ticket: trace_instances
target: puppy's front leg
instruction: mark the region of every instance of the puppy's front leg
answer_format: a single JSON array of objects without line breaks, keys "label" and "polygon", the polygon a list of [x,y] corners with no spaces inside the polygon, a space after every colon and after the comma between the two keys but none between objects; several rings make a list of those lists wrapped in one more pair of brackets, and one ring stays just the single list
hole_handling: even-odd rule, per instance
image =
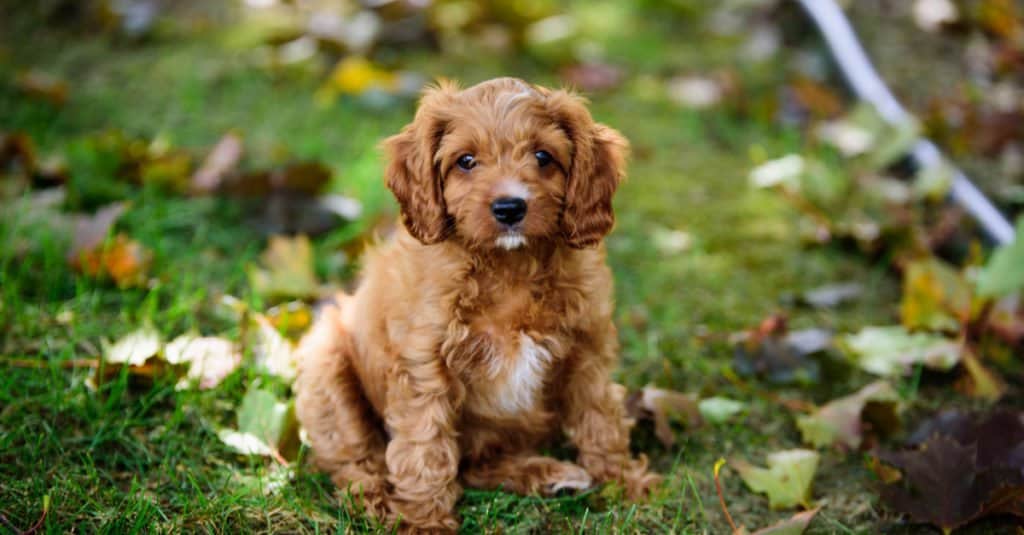
[{"label": "puppy's front leg", "polygon": [[386,452],[386,462],[393,491],[389,504],[394,520],[401,520],[400,528],[403,532],[428,533],[454,533],[458,526],[454,513],[455,504],[462,491],[457,481],[459,458],[455,429],[461,389],[449,378],[446,368],[434,345],[427,343],[424,348],[408,350],[403,354],[390,378],[386,416],[386,420],[391,436]]},{"label": "puppy's front leg", "polygon": [[617,344],[614,326],[609,323],[607,328],[581,340],[567,364],[566,386],[563,390],[564,426],[567,434],[579,452],[578,463],[599,482],[614,481],[623,484],[628,496],[633,499],[643,499],[661,480],[661,476],[647,471],[647,458],[643,454],[636,460],[629,455],[629,434],[631,423],[626,416],[623,404],[624,388],[611,381],[611,370],[617,360]]}]

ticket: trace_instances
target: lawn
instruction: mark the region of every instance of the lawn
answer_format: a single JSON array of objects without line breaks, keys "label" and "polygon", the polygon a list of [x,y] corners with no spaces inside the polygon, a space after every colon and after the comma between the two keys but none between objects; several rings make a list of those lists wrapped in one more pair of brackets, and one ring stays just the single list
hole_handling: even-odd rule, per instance
[{"label": "lawn", "polygon": [[[267,245],[268,233],[251,201],[170,193],[158,184],[117,181],[91,141],[99,132],[120,131],[132,139],[157,140],[194,155],[198,162],[227,131],[238,132],[245,142],[245,165],[254,170],[292,161],[321,162],[333,175],[326,190],[360,200],[362,215],[312,238],[316,275],[323,281],[344,287],[357,271],[359,245],[395,218],[397,207],[383,186],[378,142],[412,119],[414,100],[403,96],[376,101],[342,93],[326,103],[316,97],[326,74],[307,64],[271,67],[231,14],[172,13],[145,39],[135,40],[74,22],[44,24],[32,9],[14,9],[0,20],[0,131],[26,133],[42,154],[63,154],[71,171],[63,211],[91,211],[112,200],[129,202],[115,228],[153,252],[146,283],[126,288],[72,269],[67,260],[69,236],[47,211],[33,216],[5,197],[0,227],[0,533],[34,525],[47,510],[40,532],[359,532],[381,530],[337,501],[330,481],[303,465],[303,451],[282,486],[280,464],[267,457],[239,455],[219,439],[217,430],[234,425],[240,402],[253,383],[285,396],[288,386],[247,363],[213,389],[177,389],[175,376],[140,377],[124,369],[92,389],[93,367],[80,364],[103,355],[104,343],[149,325],[168,339],[189,331],[242,341],[247,325],[223,311],[223,295],[234,296],[251,311],[265,311],[275,301],[253,288],[250,272]],[[867,255],[843,244],[809,247],[799,231],[799,213],[777,192],[750,187],[749,171],[765,159],[800,151],[835,160],[834,150],[808,140],[802,125],[776,121],[761,95],[787,76],[771,61],[734,67],[751,93],[747,106],[686,107],[664,93],[661,83],[673,73],[725,72],[736,60],[744,41],[708,33],[698,7],[672,11],[644,3],[639,7],[599,4],[624,12],[623,29],[602,42],[608,62],[626,66],[626,80],[609,90],[589,91],[594,117],[622,131],[634,146],[628,180],[616,199],[617,227],[606,243],[615,278],[622,357],[616,378],[633,391],[649,386],[742,401],[740,416],[695,427],[674,423],[675,444],[659,442],[649,421],[640,422],[633,434],[635,451],[646,453],[666,478],[662,489],[647,503],[628,504],[610,488],[547,499],[468,490],[458,506],[465,532],[727,533],[712,472],[717,459],[745,459],[759,465],[770,452],[800,447],[802,437],[781,399],[822,404],[872,381],[865,371],[824,365],[818,379],[780,386],[735,373],[733,333],[755,328],[768,316],[785,313],[790,329],[821,328],[840,333],[900,321],[900,278],[886,253]],[[914,532],[880,504],[866,452],[823,450],[812,494],[822,508],[807,533]],[[379,54],[387,66],[466,83],[512,74],[542,85],[561,85],[558,68],[541,55],[484,52],[473,58],[411,45]],[[953,400],[959,408],[982,405],[953,391],[946,376],[922,384],[919,373],[892,380],[912,415],[924,414]],[[736,522],[761,528],[794,513],[770,510],[764,496],[748,491],[734,470],[723,470],[722,494]],[[837,282],[858,282],[865,290],[840,308],[814,308],[796,303],[806,291]],[[24,91],[15,80],[28,68],[67,80],[68,100],[59,106]]]}]

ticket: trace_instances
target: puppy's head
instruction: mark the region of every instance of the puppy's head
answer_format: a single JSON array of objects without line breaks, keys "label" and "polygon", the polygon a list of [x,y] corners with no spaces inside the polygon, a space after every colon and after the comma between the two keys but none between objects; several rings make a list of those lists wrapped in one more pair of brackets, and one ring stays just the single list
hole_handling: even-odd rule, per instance
[{"label": "puppy's head", "polygon": [[411,234],[426,245],[453,238],[474,249],[516,249],[537,242],[560,240],[577,249],[597,244],[613,226],[612,197],[623,175],[628,143],[616,131],[593,121],[582,98],[565,91],[540,88],[512,78],[499,78],[460,91],[450,83],[426,91],[413,122],[383,143],[390,161],[386,172],[387,184],[399,202],[405,226]]}]

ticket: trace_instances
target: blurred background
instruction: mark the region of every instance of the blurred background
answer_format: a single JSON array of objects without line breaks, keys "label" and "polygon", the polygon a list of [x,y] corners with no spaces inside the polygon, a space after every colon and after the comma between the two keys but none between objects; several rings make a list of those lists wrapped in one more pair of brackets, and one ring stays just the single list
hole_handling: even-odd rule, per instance
[{"label": "blurred background", "polygon": [[[5,357],[0,402],[0,490],[5,523],[27,528],[39,518],[42,496],[54,497],[48,527],[204,529],[309,531],[341,523],[361,531],[375,528],[331,498],[330,482],[298,467],[287,420],[255,424],[244,415],[289,403],[289,351],[324,295],[350,284],[365,245],[394,227],[397,207],[383,185],[379,141],[411,120],[420,88],[441,77],[470,85],[496,76],[517,76],[540,85],[573,87],[591,100],[594,117],[625,133],[633,148],[629,179],[616,199],[618,226],[607,242],[616,282],[623,365],[617,377],[634,393],[638,445],[668,477],[664,496],[637,509],[606,492],[547,501],[471,491],[460,506],[469,530],[536,532],[569,530],[725,532],[711,470],[716,458],[754,457],[807,442],[790,418],[864,386],[880,368],[857,360],[867,350],[839,336],[895,323],[878,342],[900,345],[887,377],[914,422],[940,407],[987,408],[1020,400],[1018,352],[1024,328],[1014,257],[983,269],[986,248],[969,218],[945,201],[951,168],[917,169],[903,157],[919,134],[932,138],[1012,220],[1024,206],[1024,6],[1017,0],[849,0],[841,3],[880,72],[918,121],[890,126],[848,93],[815,28],[794,2],[781,0],[491,1],[403,0],[0,0],[0,354]],[[855,453],[879,442],[860,438],[821,460],[814,498],[827,504],[811,527],[819,532],[868,532],[898,524],[907,508],[887,507],[874,486],[878,478]],[[733,514],[754,528],[789,517],[727,475],[726,496]],[[643,399],[649,385],[709,403],[698,413],[684,401],[668,416]],[[258,456],[221,431],[275,428]],[[184,337],[220,340],[198,357],[166,342]],[[952,357],[942,372],[925,370],[937,343]],[[206,358],[206,371],[181,371]]]}]

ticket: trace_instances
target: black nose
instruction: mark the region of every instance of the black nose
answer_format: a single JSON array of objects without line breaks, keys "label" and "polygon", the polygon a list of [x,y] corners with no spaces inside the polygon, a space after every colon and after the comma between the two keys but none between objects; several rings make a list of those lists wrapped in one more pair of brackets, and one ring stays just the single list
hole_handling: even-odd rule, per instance
[{"label": "black nose", "polygon": [[497,221],[507,225],[511,225],[519,222],[524,218],[527,210],[527,206],[526,201],[520,198],[504,197],[496,200],[492,203],[491,208],[492,213]]}]

